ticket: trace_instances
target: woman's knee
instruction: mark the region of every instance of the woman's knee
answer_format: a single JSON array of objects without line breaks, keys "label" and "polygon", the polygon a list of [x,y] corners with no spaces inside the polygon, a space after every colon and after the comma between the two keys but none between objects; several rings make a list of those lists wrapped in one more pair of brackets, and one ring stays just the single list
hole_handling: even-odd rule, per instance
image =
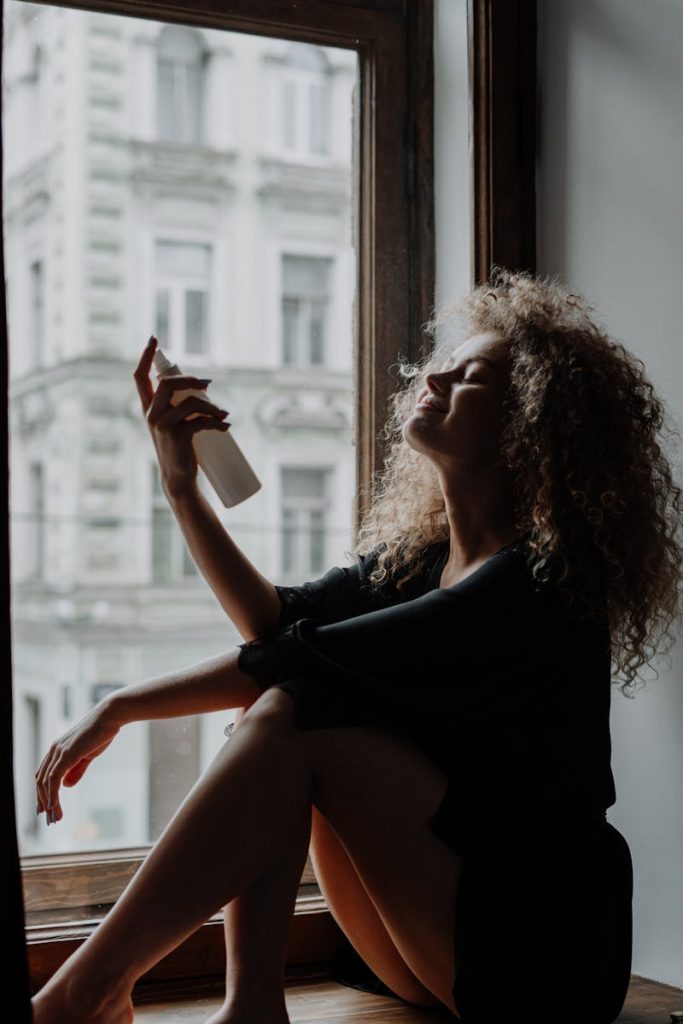
[{"label": "woman's knee", "polygon": [[243,716],[244,721],[256,718],[263,719],[275,718],[277,720],[293,721],[294,700],[288,693],[277,686],[272,686],[265,689],[260,695],[248,708]]}]

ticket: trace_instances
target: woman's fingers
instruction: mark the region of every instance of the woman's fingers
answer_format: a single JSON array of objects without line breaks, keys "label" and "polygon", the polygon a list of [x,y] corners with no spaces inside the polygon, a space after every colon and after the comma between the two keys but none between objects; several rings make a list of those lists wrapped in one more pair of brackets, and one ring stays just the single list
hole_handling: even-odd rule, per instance
[{"label": "woman's fingers", "polygon": [[133,375],[136,382],[137,389],[140,397],[143,413],[145,417],[154,397],[154,390],[149,375],[156,347],[156,339],[152,336],[141,355]]},{"label": "woman's fingers", "polygon": [[91,761],[93,757],[80,757],[74,764],[70,764],[70,759],[65,749],[51,748],[42,765],[37,778],[38,802],[41,810],[46,812],[48,822],[54,823],[64,817],[60,801],[60,788],[63,783],[73,785],[81,778]]},{"label": "woman's fingers", "polygon": [[185,429],[188,437],[191,437],[201,430],[210,429],[227,430],[233,424],[204,417],[186,423]]},{"label": "woman's fingers", "polygon": [[162,429],[173,423],[183,421],[188,414],[195,412],[207,417],[211,415],[222,417],[229,414],[227,410],[223,410],[214,404],[197,396],[188,396],[176,405],[172,405],[159,416],[154,424],[157,429]]},{"label": "woman's fingers", "polygon": [[36,774],[36,784],[38,800],[40,810],[45,812],[49,821],[58,819],[62,817],[61,807],[58,808],[58,786],[56,793],[54,783],[54,766],[57,761],[59,754],[57,743],[52,743]]},{"label": "woman's fingers", "polygon": [[209,408],[217,408],[207,401],[196,396],[189,396],[176,405],[172,404],[171,397],[173,392],[191,389],[199,390],[208,387],[209,380],[203,379],[188,375],[173,375],[160,379],[151,404],[148,408],[146,416],[148,423],[154,427],[158,425],[160,420],[166,417],[166,414],[178,408],[182,408],[184,403],[192,399],[196,402],[201,402],[200,410],[204,411]]},{"label": "woman's fingers", "polygon": [[106,749],[120,729],[119,725],[111,723],[100,708],[95,708],[61,738],[52,743],[36,773],[37,811],[46,813],[49,823],[59,821],[63,816],[60,800],[60,788],[62,784],[73,785],[78,781],[94,758]]},{"label": "woman's fingers", "polygon": [[171,404],[171,393],[175,390],[206,386],[210,381],[188,375],[180,374],[163,377],[159,379],[156,392],[151,382],[150,375],[157,343],[157,339],[152,335],[141,355],[133,375],[136,383],[144,416],[153,423]]}]

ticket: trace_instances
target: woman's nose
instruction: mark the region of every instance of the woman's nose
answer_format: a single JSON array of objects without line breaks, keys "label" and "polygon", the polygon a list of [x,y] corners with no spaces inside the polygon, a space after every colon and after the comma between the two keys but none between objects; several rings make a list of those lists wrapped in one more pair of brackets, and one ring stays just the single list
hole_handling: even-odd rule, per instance
[{"label": "woman's nose", "polygon": [[439,374],[428,374],[426,377],[426,384],[429,389],[438,392],[443,392],[443,385],[439,378]]}]

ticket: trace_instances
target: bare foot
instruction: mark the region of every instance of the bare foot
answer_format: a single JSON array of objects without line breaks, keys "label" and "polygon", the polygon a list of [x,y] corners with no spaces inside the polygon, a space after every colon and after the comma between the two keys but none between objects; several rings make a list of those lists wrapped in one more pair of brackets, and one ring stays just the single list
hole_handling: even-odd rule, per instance
[{"label": "bare foot", "polygon": [[248,1000],[241,1000],[239,1004],[227,999],[219,1009],[206,1020],[203,1024],[290,1024],[290,1022],[285,1003],[284,996],[264,1004],[263,998],[252,1002]]},{"label": "bare foot", "polygon": [[33,1024],[134,1024],[134,1010],[129,991],[104,994],[100,997],[77,995],[63,980],[57,981],[53,978],[31,999],[33,1018]]}]

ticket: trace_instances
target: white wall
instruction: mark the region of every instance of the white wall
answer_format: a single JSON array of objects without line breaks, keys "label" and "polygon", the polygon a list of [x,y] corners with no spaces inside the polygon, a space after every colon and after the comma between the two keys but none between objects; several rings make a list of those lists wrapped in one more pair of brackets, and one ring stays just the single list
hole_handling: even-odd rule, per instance
[{"label": "white wall", "polygon": [[[557,275],[586,296],[609,331],[645,362],[648,374],[680,427],[683,417],[683,337],[680,297],[683,257],[683,4],[676,0],[539,0],[539,54],[538,271]],[[634,862],[634,912],[633,973],[683,987],[683,653],[680,639],[671,653],[672,667],[657,661],[658,681],[653,670],[642,672],[649,683],[630,701],[613,686],[612,707],[613,768],[618,798],[607,819],[627,838]],[[437,303],[469,288],[466,25],[464,0],[436,0],[436,185]]]},{"label": "white wall", "polygon": [[[644,361],[649,376],[681,428],[683,405],[683,332],[681,326],[681,272],[683,265],[683,4],[676,0],[539,0],[540,153],[537,169],[538,205],[538,271],[558,275],[590,300],[609,332]],[[612,710],[613,766],[618,800],[607,816],[629,842],[634,862],[634,920],[633,973],[683,987],[683,652],[679,637],[668,666],[661,660],[645,674],[648,684],[629,701],[613,687]]]}]

